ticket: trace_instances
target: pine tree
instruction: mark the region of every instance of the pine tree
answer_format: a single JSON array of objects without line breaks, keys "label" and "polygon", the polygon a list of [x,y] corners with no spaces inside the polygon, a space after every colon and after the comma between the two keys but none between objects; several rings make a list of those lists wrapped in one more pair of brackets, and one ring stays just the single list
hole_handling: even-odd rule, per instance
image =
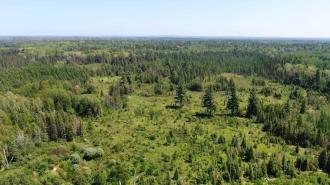
[{"label": "pine tree", "polygon": [[203,103],[202,101],[203,107],[207,108],[206,109],[206,112],[208,116],[213,116],[214,113],[216,109],[216,107],[213,96],[212,91],[212,89],[210,88],[208,88],[204,96],[203,97]]},{"label": "pine tree", "polygon": [[229,83],[229,96],[228,101],[227,108],[230,109],[232,117],[233,116],[238,116],[239,114],[239,104],[238,99],[236,93],[236,89],[235,84],[232,78]]},{"label": "pine tree", "polygon": [[303,126],[303,120],[301,115],[298,115],[297,118],[297,126],[298,128],[302,128]]},{"label": "pine tree", "polygon": [[244,136],[241,143],[241,148],[244,150],[248,149],[247,148],[246,138]]},{"label": "pine tree", "polygon": [[284,106],[284,109],[285,113],[289,114],[291,110],[290,101],[288,100]]},{"label": "pine tree", "polygon": [[65,131],[66,131],[65,136],[66,141],[70,142],[73,141],[74,135],[74,129],[72,124],[70,123],[71,124],[67,124]]},{"label": "pine tree", "polygon": [[186,101],[186,92],[184,86],[181,84],[177,87],[175,99],[175,104],[179,106],[179,107],[183,107]]},{"label": "pine tree", "polygon": [[245,152],[244,160],[247,162],[253,161],[255,158],[254,152],[252,147],[250,147],[246,149]]},{"label": "pine tree", "polygon": [[279,162],[275,156],[272,156],[270,160],[268,161],[267,168],[267,174],[270,176],[275,177],[279,177],[281,172],[281,166]]},{"label": "pine tree", "polygon": [[296,176],[295,167],[293,163],[294,162],[288,161],[287,161],[286,165],[286,169],[284,170],[285,174],[291,177],[292,178]]},{"label": "pine tree", "polygon": [[120,89],[117,87],[111,87],[108,94],[107,102],[108,106],[109,106],[116,109],[122,107],[122,100],[120,92]]},{"label": "pine tree", "polygon": [[304,98],[301,102],[300,113],[302,114],[306,112],[306,101]]},{"label": "pine tree", "polygon": [[327,162],[324,170],[328,173],[330,174],[330,155],[328,155]]},{"label": "pine tree", "polygon": [[321,84],[321,80],[320,71],[318,68],[315,75],[315,83],[316,89],[320,89]]},{"label": "pine tree", "polygon": [[319,168],[323,170],[325,170],[327,165],[328,159],[327,155],[327,151],[325,150],[323,150],[320,154],[318,160]]},{"label": "pine tree", "polygon": [[257,98],[255,89],[253,89],[250,94],[248,108],[247,106],[246,116],[247,118],[251,118],[253,116],[257,116],[258,110],[258,100]]},{"label": "pine tree", "polygon": [[48,128],[47,129],[49,140],[56,141],[58,138],[57,126],[56,124],[55,117],[53,113],[50,113],[46,119],[47,119]]}]

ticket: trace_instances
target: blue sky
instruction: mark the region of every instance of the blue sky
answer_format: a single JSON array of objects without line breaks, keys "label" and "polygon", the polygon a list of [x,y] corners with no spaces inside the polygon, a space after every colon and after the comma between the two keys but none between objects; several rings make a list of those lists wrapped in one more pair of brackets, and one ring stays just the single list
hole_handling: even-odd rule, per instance
[{"label": "blue sky", "polygon": [[0,35],[23,35],[94,36],[164,36],[168,35],[177,36],[244,36],[275,37],[325,37],[330,38],[330,0],[0,0]]}]

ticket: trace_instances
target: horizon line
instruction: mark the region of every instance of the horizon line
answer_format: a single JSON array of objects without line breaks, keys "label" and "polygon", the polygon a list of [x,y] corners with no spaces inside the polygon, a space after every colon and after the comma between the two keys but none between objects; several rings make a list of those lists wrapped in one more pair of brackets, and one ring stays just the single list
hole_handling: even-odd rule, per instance
[{"label": "horizon line", "polygon": [[159,38],[180,39],[240,39],[244,40],[254,39],[256,40],[263,39],[270,40],[268,39],[279,40],[330,40],[330,35],[329,37],[325,37],[303,36],[294,37],[288,36],[236,36],[221,36],[201,35],[0,35],[0,38],[105,38],[109,39],[114,38],[114,39],[127,38]]}]

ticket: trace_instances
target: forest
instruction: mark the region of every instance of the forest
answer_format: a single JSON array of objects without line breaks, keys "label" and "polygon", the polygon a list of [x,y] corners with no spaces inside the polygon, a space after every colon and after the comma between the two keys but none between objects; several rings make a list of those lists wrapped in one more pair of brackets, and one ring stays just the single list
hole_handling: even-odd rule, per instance
[{"label": "forest", "polygon": [[330,40],[223,39],[135,38],[104,39],[80,38],[26,38],[8,39],[0,38],[0,185],[108,185],[139,184],[143,185],[234,184],[312,184],[325,185],[330,184]]}]

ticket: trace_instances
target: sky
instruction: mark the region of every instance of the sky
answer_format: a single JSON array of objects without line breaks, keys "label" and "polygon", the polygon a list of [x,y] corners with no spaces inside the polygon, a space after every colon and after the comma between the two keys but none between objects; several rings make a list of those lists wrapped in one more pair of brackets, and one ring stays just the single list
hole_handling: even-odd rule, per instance
[{"label": "sky", "polygon": [[330,0],[0,0],[0,36],[204,36],[227,37],[233,36],[252,37],[285,37],[330,38]]}]

